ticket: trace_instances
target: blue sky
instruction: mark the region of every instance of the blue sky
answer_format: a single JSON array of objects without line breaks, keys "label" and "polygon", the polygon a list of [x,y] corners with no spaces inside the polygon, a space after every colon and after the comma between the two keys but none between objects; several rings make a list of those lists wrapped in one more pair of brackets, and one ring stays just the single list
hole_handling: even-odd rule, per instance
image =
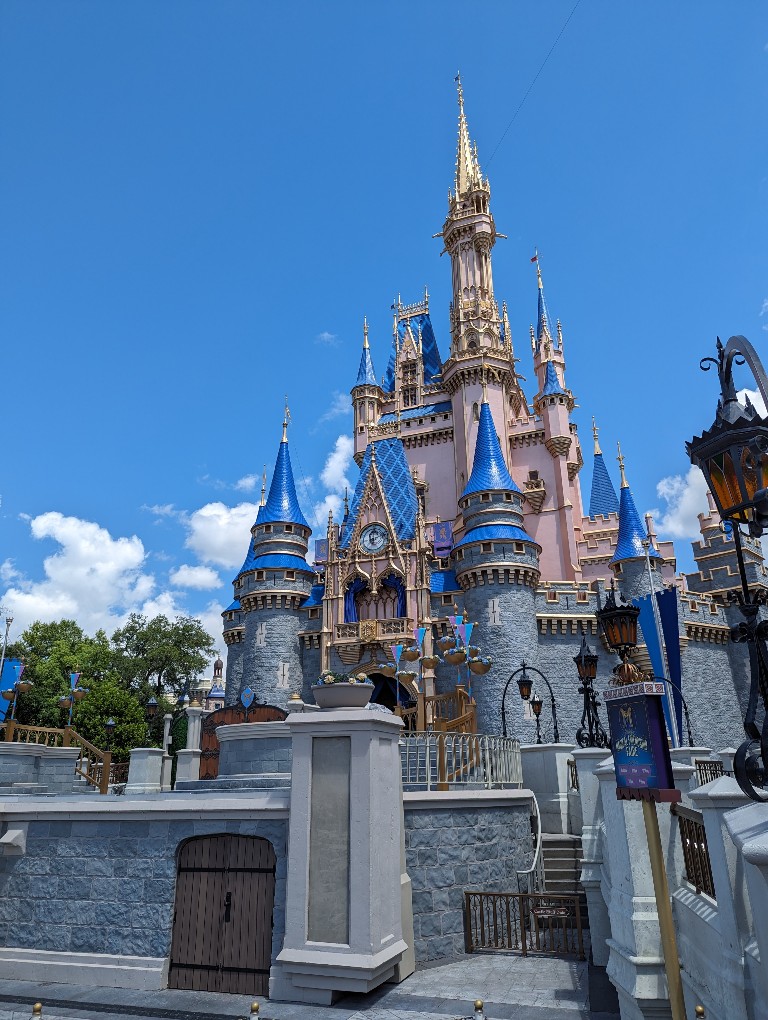
[{"label": "blue sky", "polygon": [[[511,128],[503,135],[574,3],[506,3],[270,4],[239,0],[4,0],[0,10],[0,325],[3,381],[3,469],[0,484],[0,603],[14,610],[18,621],[74,615],[88,629],[116,626],[130,609],[201,612],[212,629],[246,549],[261,468],[275,458],[285,392],[293,415],[291,448],[306,514],[322,520],[356,470],[348,459],[346,393],[355,379],[364,314],[369,318],[375,370],[383,373],[389,348],[391,299],[416,300],[428,284],[440,350],[446,354],[449,268],[433,235],[442,226],[453,169],[456,123],[454,75],[461,68],[470,128],[492,186],[492,206],[502,240],[493,254],[496,295],[507,300],[521,372],[532,379],[527,335],[537,299],[530,255],[539,246],[550,312],[563,320],[568,372],[586,452],[593,413],[607,454],[620,437],[638,506],[660,509],[661,533],[678,539],[679,564],[690,567],[689,540],[701,491],[689,478],[683,442],[713,419],[717,380],[697,370],[718,334],[744,333],[767,355],[768,13],[759,1],[624,4],[582,0]],[[590,463],[581,479],[588,494]]]}]

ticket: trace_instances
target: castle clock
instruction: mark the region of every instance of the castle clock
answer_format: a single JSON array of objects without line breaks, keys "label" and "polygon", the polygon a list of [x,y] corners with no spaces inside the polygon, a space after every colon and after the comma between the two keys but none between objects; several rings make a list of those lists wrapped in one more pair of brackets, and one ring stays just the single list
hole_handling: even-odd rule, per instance
[{"label": "castle clock", "polygon": [[359,544],[361,550],[366,553],[373,554],[380,552],[389,544],[389,537],[387,529],[381,523],[374,523],[363,529],[360,535]]}]

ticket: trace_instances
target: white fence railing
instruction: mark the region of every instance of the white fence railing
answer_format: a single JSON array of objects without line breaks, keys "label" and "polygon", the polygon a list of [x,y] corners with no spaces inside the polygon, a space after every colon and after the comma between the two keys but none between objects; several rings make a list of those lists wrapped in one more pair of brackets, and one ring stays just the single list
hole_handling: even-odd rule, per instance
[{"label": "white fence railing", "polygon": [[433,790],[455,789],[464,786],[488,789],[522,787],[522,766],[519,740],[504,737],[474,734],[425,732],[404,735],[400,741],[403,782],[405,787]]}]

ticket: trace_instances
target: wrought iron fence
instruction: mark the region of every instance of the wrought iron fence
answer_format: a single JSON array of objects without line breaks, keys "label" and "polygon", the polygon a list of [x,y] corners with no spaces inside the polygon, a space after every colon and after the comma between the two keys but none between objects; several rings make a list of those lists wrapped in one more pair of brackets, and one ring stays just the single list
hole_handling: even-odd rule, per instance
[{"label": "wrought iron fence", "polygon": [[544,953],[560,955],[574,955],[581,960],[585,959],[579,896],[475,891],[466,891],[464,909],[465,945],[467,954],[484,949],[520,952],[524,957],[531,953]]},{"label": "wrought iron fence", "polygon": [[685,868],[685,877],[695,888],[697,893],[703,892],[716,901],[716,894],[708,848],[705,828],[702,814],[674,803],[671,810],[678,817],[680,836]]},{"label": "wrought iron fence", "polygon": [[579,791],[579,778],[576,763],[574,759],[569,759],[567,763],[569,772],[569,788],[575,791]]},{"label": "wrought iron fence", "polygon": [[696,769],[699,785],[703,785],[723,776],[725,773],[723,764],[720,760],[714,759],[695,759],[694,764]]},{"label": "wrought iron fence", "polygon": [[515,787],[522,788],[522,766],[519,740],[494,736],[460,733],[426,732],[404,734],[400,743],[403,780],[405,786],[429,790],[445,790],[462,786],[481,787],[487,789]]}]

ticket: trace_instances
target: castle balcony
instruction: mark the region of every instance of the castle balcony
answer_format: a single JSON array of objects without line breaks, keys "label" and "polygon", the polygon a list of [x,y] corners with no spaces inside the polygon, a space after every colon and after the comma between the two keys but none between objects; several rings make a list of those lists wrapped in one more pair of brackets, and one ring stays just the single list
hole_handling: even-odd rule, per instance
[{"label": "castle balcony", "polygon": [[391,643],[393,639],[408,638],[413,637],[414,621],[410,618],[393,618],[381,620],[372,619],[351,623],[336,624],[334,644],[362,644],[378,642],[384,642]]}]

